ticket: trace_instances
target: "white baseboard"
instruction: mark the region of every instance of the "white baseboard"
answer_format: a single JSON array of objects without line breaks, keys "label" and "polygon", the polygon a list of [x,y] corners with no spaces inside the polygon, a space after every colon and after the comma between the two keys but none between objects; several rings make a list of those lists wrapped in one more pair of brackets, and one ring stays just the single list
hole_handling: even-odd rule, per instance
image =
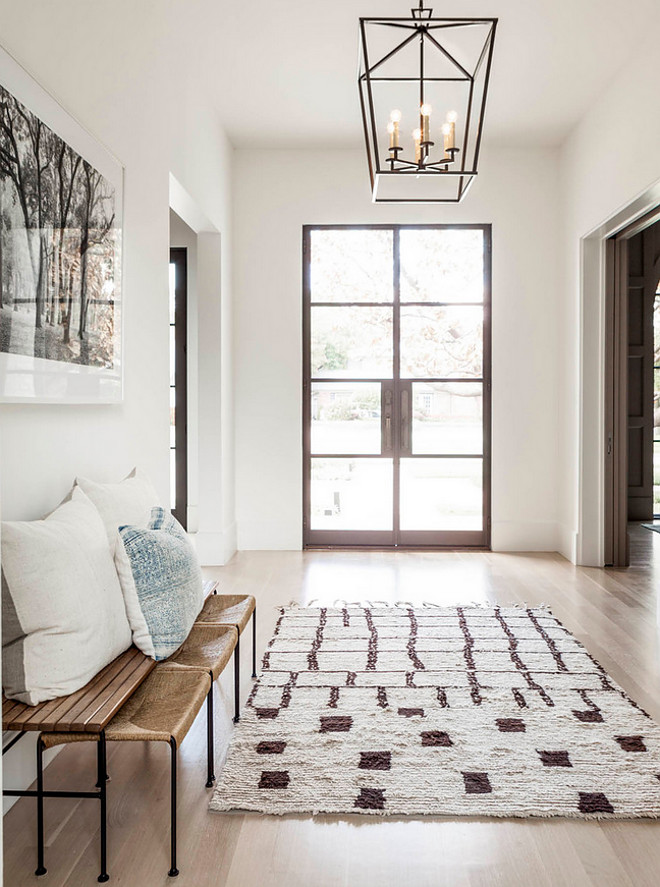
[{"label": "white baseboard", "polygon": [[519,521],[494,521],[492,525],[491,546],[493,551],[557,551],[559,543],[557,522]]}]

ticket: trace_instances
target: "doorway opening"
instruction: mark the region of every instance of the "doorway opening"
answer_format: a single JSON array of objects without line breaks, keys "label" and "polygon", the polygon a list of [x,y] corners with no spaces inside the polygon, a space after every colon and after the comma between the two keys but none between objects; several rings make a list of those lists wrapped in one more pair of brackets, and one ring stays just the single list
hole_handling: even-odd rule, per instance
[{"label": "doorway opening", "polygon": [[605,541],[605,564],[613,566],[628,566],[631,560],[629,524],[634,523],[651,526],[654,520],[660,518],[660,212],[655,210],[609,239],[606,244],[607,283],[606,302],[606,337],[605,360],[606,372]]},{"label": "doorway opening", "polygon": [[305,547],[490,547],[490,373],[491,231],[489,225],[380,225],[376,226],[308,226],[304,227],[303,357],[303,543]]}]

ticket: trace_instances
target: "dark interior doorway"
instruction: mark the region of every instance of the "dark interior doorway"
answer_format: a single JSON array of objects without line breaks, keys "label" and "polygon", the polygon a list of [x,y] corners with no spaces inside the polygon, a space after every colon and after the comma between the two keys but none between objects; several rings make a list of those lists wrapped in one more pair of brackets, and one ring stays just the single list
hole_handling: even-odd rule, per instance
[{"label": "dark interior doorway", "polygon": [[605,526],[605,564],[613,566],[627,566],[630,561],[628,521],[651,522],[660,512],[660,297],[658,292],[660,277],[660,210],[656,210],[607,241],[606,341],[605,365],[606,437],[605,470],[606,503]]}]

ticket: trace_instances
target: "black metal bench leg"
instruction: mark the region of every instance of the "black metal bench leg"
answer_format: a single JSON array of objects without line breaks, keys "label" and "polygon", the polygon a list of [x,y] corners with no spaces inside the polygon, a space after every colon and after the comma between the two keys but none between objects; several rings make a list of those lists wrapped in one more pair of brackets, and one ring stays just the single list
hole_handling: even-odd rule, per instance
[{"label": "black metal bench leg", "polygon": [[207,778],[206,787],[211,788],[215,782],[214,767],[214,720],[213,697],[213,677],[211,673],[212,682],[207,697]]},{"label": "black metal bench leg", "polygon": [[238,634],[236,645],[234,652],[234,690],[235,714],[233,719],[234,723],[238,723],[240,716],[240,634]]},{"label": "black metal bench leg", "polygon": [[252,617],[252,677],[254,680],[257,676],[256,671],[256,657],[257,635],[257,615],[256,602]]},{"label": "black metal bench leg", "polygon": [[109,880],[107,869],[107,787],[106,783],[107,777],[107,768],[106,739],[104,731],[101,731],[98,743],[98,754],[97,761],[98,765],[97,774],[101,810],[100,815],[100,822],[101,834],[100,838],[101,852],[101,871],[97,881],[103,883]]},{"label": "black metal bench leg", "polygon": [[47,871],[44,864],[44,809],[43,786],[43,742],[40,734],[37,740],[37,834],[38,856],[38,865],[34,875],[40,876],[44,875]]},{"label": "black metal bench leg", "polygon": [[177,823],[177,748],[175,739],[172,736],[169,741],[171,750],[171,867],[168,873],[169,877],[176,877],[179,873],[176,863],[177,841],[176,843]]}]

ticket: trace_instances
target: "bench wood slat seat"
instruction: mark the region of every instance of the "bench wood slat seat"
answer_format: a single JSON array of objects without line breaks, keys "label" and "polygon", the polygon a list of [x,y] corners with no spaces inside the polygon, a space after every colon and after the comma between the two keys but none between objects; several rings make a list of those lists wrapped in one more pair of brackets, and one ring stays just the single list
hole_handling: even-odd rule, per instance
[{"label": "bench wood slat seat", "polygon": [[99,733],[157,665],[135,647],[131,647],[98,673],[88,684],[72,694],[32,706],[3,697],[3,730],[19,731]]}]

